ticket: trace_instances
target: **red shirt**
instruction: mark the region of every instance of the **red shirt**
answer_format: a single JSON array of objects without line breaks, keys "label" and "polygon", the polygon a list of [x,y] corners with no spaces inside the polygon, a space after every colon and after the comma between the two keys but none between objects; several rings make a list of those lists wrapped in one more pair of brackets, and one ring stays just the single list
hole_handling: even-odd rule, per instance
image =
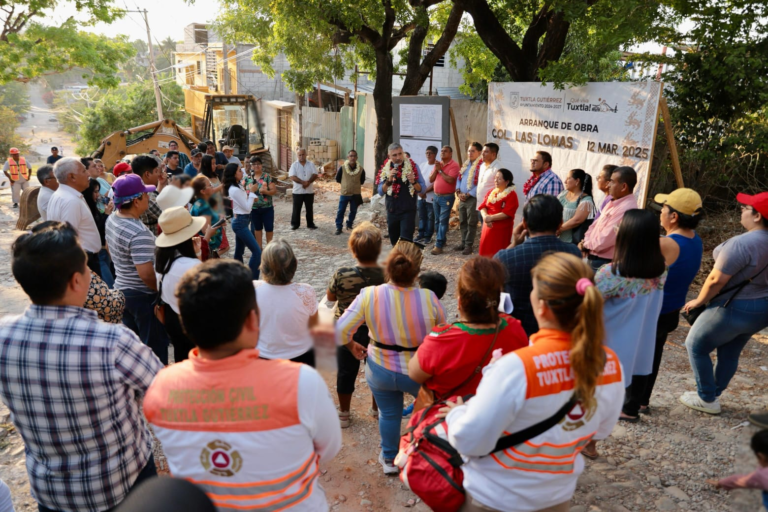
[{"label": "red shirt", "polygon": [[[495,328],[475,329],[457,321],[453,324],[443,324],[436,327],[424,339],[417,352],[419,363],[423,371],[433,376],[424,383],[425,385],[443,399],[445,394],[451,392],[451,396],[474,394],[482,377],[482,372],[476,374],[473,379],[456,391],[450,391],[467,379],[477,366],[493,340],[495,332]],[[529,345],[529,340],[518,319],[500,313],[502,324],[493,350],[501,348],[503,355]],[[484,361],[484,367],[490,360],[492,356],[489,352]]]},{"label": "red shirt", "polygon": [[[435,194],[443,195],[448,194],[454,194],[456,187],[456,180],[452,183],[447,183],[443,177],[439,172],[433,185]],[[443,173],[457,179],[460,173],[460,168],[457,162],[453,160],[446,164],[441,161],[442,169]]]}]

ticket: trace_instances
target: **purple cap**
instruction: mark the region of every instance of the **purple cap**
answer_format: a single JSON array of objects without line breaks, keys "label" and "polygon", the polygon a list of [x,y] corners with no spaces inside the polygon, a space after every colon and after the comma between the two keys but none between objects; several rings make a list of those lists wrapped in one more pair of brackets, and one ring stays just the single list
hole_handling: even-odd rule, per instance
[{"label": "purple cap", "polygon": [[125,200],[132,199],[137,195],[143,193],[152,192],[156,190],[156,186],[149,186],[145,185],[140,177],[135,174],[124,174],[119,177],[113,182],[112,187],[114,194],[116,204],[120,204]]}]

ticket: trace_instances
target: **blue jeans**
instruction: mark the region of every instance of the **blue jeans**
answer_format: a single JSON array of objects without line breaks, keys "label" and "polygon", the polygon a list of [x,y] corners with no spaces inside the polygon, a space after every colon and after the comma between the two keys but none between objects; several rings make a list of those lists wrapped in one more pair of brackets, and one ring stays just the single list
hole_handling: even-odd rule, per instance
[{"label": "blue jeans", "polygon": [[101,249],[98,254],[99,258],[100,267],[102,272],[101,276],[103,280],[111,290],[114,285],[114,278],[112,274],[110,265],[111,261],[108,251],[105,249]]},{"label": "blue jeans", "polygon": [[232,228],[236,236],[234,258],[242,263],[246,245],[251,252],[251,256],[248,264],[252,272],[253,278],[255,280],[259,279],[260,273],[259,268],[261,260],[261,251],[253,234],[250,228],[251,219],[250,214],[235,215],[232,221]]},{"label": "blue jeans", "polygon": [[383,454],[385,459],[394,459],[398,452],[404,401],[404,393],[409,393],[415,397],[418,395],[420,385],[414,381],[407,375],[388,370],[374,362],[369,357],[366,367],[366,380],[379,408],[379,427]]},{"label": "blue jeans", "polygon": [[136,333],[144,344],[150,347],[164,365],[168,365],[168,350],[169,340],[165,328],[154,315],[154,305],[157,294],[133,289],[122,289],[126,302],[123,317],[123,324]]},{"label": "blue jeans", "polygon": [[[750,338],[756,333],[768,326],[768,298],[733,300],[726,308],[722,307],[725,301],[719,300],[709,306],[699,317],[689,332],[685,343],[696,382],[700,399],[711,403],[725,390],[737,369],[740,354]],[[710,353],[717,350],[717,363],[714,369],[710,357]]]},{"label": "blue jeans", "polygon": [[358,206],[354,200],[354,196],[348,196],[340,195],[338,209],[336,219],[336,226],[337,230],[341,230],[342,228],[344,217],[348,203],[350,207],[350,212],[347,224],[348,229],[352,229]]},{"label": "blue jeans", "polygon": [[432,238],[435,228],[435,216],[433,204],[428,202],[424,199],[419,198],[417,203],[418,213],[418,232],[419,238],[429,240]]},{"label": "blue jeans", "polygon": [[435,197],[433,203],[434,217],[436,225],[437,237],[436,242],[436,246],[440,248],[444,247],[446,243],[449,224],[450,215],[455,198],[455,195],[446,196]]}]

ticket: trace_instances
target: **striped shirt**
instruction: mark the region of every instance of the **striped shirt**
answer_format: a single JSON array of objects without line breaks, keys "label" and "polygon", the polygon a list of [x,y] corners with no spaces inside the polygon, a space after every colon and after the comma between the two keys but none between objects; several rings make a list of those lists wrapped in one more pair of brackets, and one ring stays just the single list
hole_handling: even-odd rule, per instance
[{"label": "striped shirt", "polygon": [[108,219],[106,225],[106,238],[112,260],[116,271],[115,288],[122,290],[129,289],[142,291],[148,293],[154,292],[144,282],[139,275],[135,266],[149,262],[154,262],[155,238],[141,221],[137,219],[123,217],[118,214],[111,214]]},{"label": "striped shirt", "polygon": [[[408,374],[408,363],[417,348],[433,327],[445,322],[445,312],[440,302],[432,291],[415,287],[404,288],[389,283],[378,286],[364,288],[338,321],[336,325],[337,344],[345,345],[351,342],[354,334],[363,323],[368,325],[371,342],[368,347],[368,355],[377,364],[391,371],[403,374]],[[388,345],[395,345],[415,350],[400,352],[378,348],[374,345],[373,341]]]},{"label": "striped shirt", "polygon": [[26,454],[26,466],[33,495],[42,506],[55,510],[97,512],[109,509],[121,503],[150,458],[152,439],[141,415],[141,398],[163,365],[146,345],[127,327],[99,321],[96,312],[73,306],[46,306],[32,305],[22,314],[0,318],[0,396],[11,412],[11,419],[23,438]]}]

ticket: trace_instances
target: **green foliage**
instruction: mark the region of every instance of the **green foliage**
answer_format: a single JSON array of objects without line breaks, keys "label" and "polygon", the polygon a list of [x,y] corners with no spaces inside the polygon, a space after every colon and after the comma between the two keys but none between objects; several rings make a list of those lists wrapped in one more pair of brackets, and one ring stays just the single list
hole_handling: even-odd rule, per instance
[{"label": "green foliage", "polygon": [[[89,71],[82,76],[87,79],[89,84],[104,87],[116,87],[119,83],[117,76],[118,66],[125,58],[134,54],[134,49],[123,36],[113,39],[79,30],[84,25],[72,18],[57,26],[47,26],[43,24],[47,12],[55,8],[59,2],[55,0],[28,0],[24,1],[4,2],[9,9],[3,9],[0,20],[4,24],[0,38],[0,84],[16,81],[26,82],[37,77],[66,71],[77,67]],[[122,16],[122,12],[112,6],[112,0],[77,0],[76,5],[80,12],[89,15],[88,25],[103,22],[110,23]]]},{"label": "green foliage", "polygon": [[[83,155],[91,153],[101,144],[101,140],[115,131],[128,129],[157,120],[156,105],[152,81],[136,82],[120,89],[106,90],[91,89],[77,93],[62,91],[58,93],[55,105],[60,109],[64,109],[64,113],[58,116],[64,130],[73,135],[77,144],[76,153]],[[174,82],[165,82],[162,86],[164,115],[168,119],[172,119],[181,125],[189,125],[190,119],[183,107],[184,97],[182,88]]]},{"label": "green foliage", "polygon": [[27,86],[23,84],[14,82],[1,86],[0,87],[0,105],[10,108],[19,115],[27,113],[30,110],[31,104],[27,91]]},{"label": "green foliage", "polygon": [[11,147],[16,147],[24,154],[28,152],[29,146],[25,143],[23,138],[15,132],[19,125],[18,114],[13,109],[3,105],[0,108],[0,156],[7,158]]}]

